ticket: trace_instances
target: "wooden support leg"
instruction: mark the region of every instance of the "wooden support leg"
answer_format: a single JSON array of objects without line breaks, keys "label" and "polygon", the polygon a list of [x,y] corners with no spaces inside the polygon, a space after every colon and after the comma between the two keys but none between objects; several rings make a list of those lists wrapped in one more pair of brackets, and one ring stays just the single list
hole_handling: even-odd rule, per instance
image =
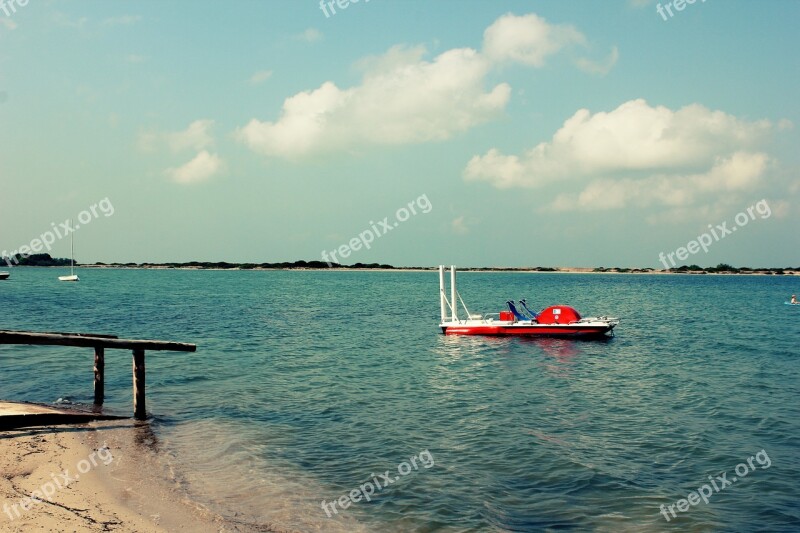
[{"label": "wooden support leg", "polygon": [[104,348],[100,347],[95,347],[94,370],[94,405],[98,406],[102,406],[104,401]]},{"label": "wooden support leg", "polygon": [[134,418],[137,420],[146,420],[145,381],[145,351],[141,349],[133,349],[133,383],[134,405]]}]

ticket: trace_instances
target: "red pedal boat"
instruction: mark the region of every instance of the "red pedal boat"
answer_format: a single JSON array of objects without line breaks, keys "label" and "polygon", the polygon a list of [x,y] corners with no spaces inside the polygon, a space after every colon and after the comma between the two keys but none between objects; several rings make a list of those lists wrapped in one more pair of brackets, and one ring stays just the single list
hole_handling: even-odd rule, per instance
[{"label": "red pedal boat", "polygon": [[[529,309],[524,299],[519,302],[520,308],[512,301],[508,301],[509,310],[498,313],[478,315],[470,313],[456,289],[456,266],[451,266],[450,298],[448,300],[445,288],[445,266],[439,266],[440,285],[441,327],[443,333],[447,335],[527,336],[537,336],[579,338],[592,338],[603,337],[609,334],[613,335],[613,328],[619,324],[619,318],[600,317],[582,318],[577,310],[567,305],[558,305],[550,306],[538,313],[533,312]],[[463,319],[458,317],[458,301],[462,304],[467,316]]]}]

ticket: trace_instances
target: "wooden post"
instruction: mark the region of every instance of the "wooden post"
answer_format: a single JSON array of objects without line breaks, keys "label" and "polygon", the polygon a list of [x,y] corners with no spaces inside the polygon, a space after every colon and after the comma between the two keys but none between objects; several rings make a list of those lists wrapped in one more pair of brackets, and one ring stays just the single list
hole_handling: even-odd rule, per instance
[{"label": "wooden post", "polygon": [[146,420],[145,383],[145,353],[144,349],[133,349],[133,384],[134,406],[134,418],[137,420]]},{"label": "wooden post", "polygon": [[94,405],[100,406],[103,405],[104,399],[104,347],[95,347],[94,370]]},{"label": "wooden post", "polygon": [[0,329],[0,345],[71,346],[85,348],[93,348],[95,352],[94,365],[94,394],[95,412],[101,412],[104,399],[104,356],[105,348],[133,350],[133,382],[134,418],[138,420],[147,420],[147,413],[145,395],[146,382],[145,375],[145,350],[164,351],[195,352],[197,347],[193,344],[153,340],[121,339],[112,335],[101,335],[95,334],[18,331],[4,330]]}]

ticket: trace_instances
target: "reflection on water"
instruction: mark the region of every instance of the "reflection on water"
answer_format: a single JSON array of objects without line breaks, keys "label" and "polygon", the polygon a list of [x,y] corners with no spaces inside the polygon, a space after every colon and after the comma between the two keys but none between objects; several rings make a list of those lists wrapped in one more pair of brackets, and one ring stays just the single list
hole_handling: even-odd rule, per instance
[{"label": "reflection on water", "polygon": [[456,358],[472,356],[483,354],[488,349],[493,351],[493,353],[505,354],[509,354],[509,345],[515,340],[509,337],[490,337],[468,336],[448,335],[440,334],[438,336],[435,351],[438,355],[448,358]]},{"label": "reflection on water", "polygon": [[150,422],[146,421],[134,421],[134,442],[136,446],[153,453],[159,453],[161,450],[160,441],[153,429]]},{"label": "reflection on water", "polygon": [[594,348],[614,342],[614,337],[594,339],[570,339],[551,337],[522,337],[441,335],[433,351],[440,357],[451,359],[479,356],[484,356],[490,352],[492,357],[501,358],[517,355],[521,352],[534,361],[546,372],[557,378],[569,378],[571,368],[580,363],[580,356],[586,354],[592,355],[598,352]]}]

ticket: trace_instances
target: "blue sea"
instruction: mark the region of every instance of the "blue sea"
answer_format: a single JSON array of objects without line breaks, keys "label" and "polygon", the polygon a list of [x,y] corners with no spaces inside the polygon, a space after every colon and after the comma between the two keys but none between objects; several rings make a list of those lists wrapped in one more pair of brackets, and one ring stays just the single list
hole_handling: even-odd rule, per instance
[{"label": "blue sea", "polygon": [[[731,276],[486,273],[460,273],[458,289],[472,312],[499,312],[507,299],[527,298],[536,308],[567,302],[586,315],[620,316],[616,336],[605,341],[445,337],[439,332],[438,272],[199,271],[80,269],[81,283],[58,283],[56,269],[17,268],[0,285],[0,329],[89,332],[197,343],[197,353],[147,352],[148,403],[153,430],[189,496],[236,522],[293,531],[400,531],[407,532],[526,531],[800,531],[800,308],[782,303],[800,291],[800,279],[784,276]],[[0,399],[91,404],[92,351],[81,348],[0,346]],[[130,353],[111,349],[106,356],[106,407],[119,413],[131,413]],[[386,471],[393,483],[363,498]],[[712,491],[703,501],[696,492],[705,485]],[[322,506],[343,498],[347,508]]]}]

